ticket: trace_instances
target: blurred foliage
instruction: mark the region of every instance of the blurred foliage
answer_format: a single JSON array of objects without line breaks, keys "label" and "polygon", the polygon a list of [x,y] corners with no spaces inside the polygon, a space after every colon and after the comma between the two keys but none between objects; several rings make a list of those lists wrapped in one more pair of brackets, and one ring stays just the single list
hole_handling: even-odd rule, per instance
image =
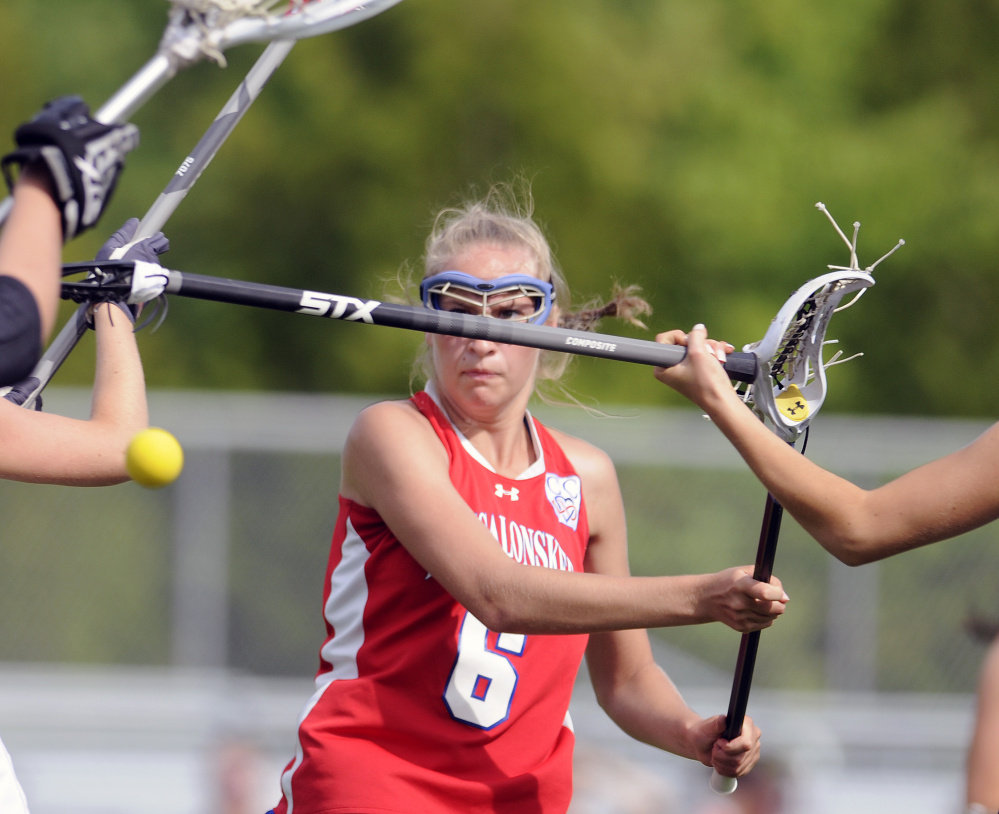
[{"label": "blurred foliage", "polygon": [[[999,157],[996,138],[999,6],[985,0],[843,0],[838,3],[730,0],[478,0],[474,3],[408,0],[357,27],[300,42],[167,226],[174,247],[164,262],[179,269],[355,295],[383,297],[383,283],[405,266],[420,267],[423,240],[437,209],[521,174],[532,180],[538,218],[547,229],[579,300],[606,293],[613,279],[641,284],[657,309],[651,326],[662,329],[702,322],[737,345],[757,340],[790,290],[848,257],[848,250],[812,204],[823,200],[846,232],[860,220],[860,264],[869,266],[902,236],[908,245],[878,269],[879,285],[832,327],[847,352],[865,350],[866,357],[834,372],[827,410],[983,415],[994,413],[994,393],[981,372],[999,363],[992,311],[999,294],[993,263],[999,240]],[[405,391],[416,335],[174,298],[166,324],[140,339],[150,386],[385,393]],[[75,91],[97,108],[154,52],[169,6],[160,0],[14,0],[5,5],[0,67],[10,80],[0,87],[0,131],[10,132],[50,97]],[[143,136],[101,229],[67,246],[67,260],[88,257],[122,220],[147,209],[263,48],[246,44],[229,52],[229,68],[202,63],[178,75],[133,117]],[[679,403],[644,371],[592,359],[577,365],[573,387],[583,395],[616,402]],[[86,384],[92,363],[73,356],[58,383]]]}]

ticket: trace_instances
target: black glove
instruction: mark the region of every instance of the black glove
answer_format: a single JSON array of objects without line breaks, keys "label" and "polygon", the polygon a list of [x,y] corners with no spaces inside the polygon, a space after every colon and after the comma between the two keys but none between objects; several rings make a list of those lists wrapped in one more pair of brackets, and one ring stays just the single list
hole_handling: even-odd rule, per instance
[{"label": "black glove", "polygon": [[[161,230],[150,236],[142,239],[127,249],[122,257],[116,259],[154,263],[158,263],[158,256],[168,251],[171,243]],[[132,241],[140,222],[138,218],[131,218],[108,239],[97,253],[95,260],[100,261],[110,260],[114,252]],[[140,306],[129,304],[123,301],[113,301],[126,314],[134,325]]]},{"label": "black glove", "polygon": [[64,241],[68,241],[96,224],[112,196],[126,155],[139,144],[139,131],[133,124],[102,124],[91,118],[88,107],[79,96],[65,96],[50,102],[32,119],[18,128],[14,134],[18,149],[3,157],[0,166],[9,187],[13,188],[12,164],[23,166],[42,160],[52,177],[55,201],[61,210]]}]

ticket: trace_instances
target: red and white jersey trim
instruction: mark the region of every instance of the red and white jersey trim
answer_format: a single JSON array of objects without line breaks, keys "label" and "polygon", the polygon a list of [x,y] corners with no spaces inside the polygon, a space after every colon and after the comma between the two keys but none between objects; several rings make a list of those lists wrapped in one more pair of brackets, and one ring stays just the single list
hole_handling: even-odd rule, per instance
[{"label": "red and white jersey trim", "polygon": [[336,636],[328,640],[321,649],[321,655],[324,661],[333,666],[331,670],[317,677],[317,682],[320,686],[332,680],[358,678],[357,655],[364,642],[363,614],[368,600],[368,585],[365,576],[365,565],[370,555],[362,539],[348,519],[347,532],[341,549],[342,558],[331,574],[329,595],[324,608],[324,617],[336,632]]}]

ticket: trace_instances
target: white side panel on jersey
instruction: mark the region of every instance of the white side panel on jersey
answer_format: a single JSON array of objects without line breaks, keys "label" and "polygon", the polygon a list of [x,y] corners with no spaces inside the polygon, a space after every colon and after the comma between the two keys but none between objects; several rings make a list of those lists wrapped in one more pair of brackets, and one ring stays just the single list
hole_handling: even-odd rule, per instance
[{"label": "white side panel on jersey", "polygon": [[[324,609],[324,616],[334,629],[334,638],[322,647],[321,656],[333,669],[316,677],[317,690],[309,700],[299,718],[299,728],[317,704],[328,687],[336,680],[358,678],[357,654],[364,641],[363,614],[368,594],[364,567],[369,555],[365,545],[348,519],[346,536],[343,543],[341,560],[331,575],[330,596]],[[292,781],[294,774],[304,759],[303,747],[298,739],[293,762],[280,778],[288,814],[293,814],[294,808]]]},{"label": "white side panel on jersey", "polygon": [[331,575],[329,598],[324,609],[324,617],[334,630],[334,637],[322,647],[321,656],[332,667],[331,671],[318,677],[317,682],[327,683],[332,680],[357,678],[357,654],[364,642],[363,615],[368,596],[368,588],[365,575],[365,564],[369,556],[366,546],[348,519],[341,559]]}]

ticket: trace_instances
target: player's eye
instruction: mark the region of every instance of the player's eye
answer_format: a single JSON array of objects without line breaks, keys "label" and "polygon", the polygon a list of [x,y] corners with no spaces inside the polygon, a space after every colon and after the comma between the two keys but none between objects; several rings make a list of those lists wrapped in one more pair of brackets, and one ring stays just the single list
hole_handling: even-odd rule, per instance
[{"label": "player's eye", "polygon": [[490,307],[490,315],[496,318],[509,321],[528,322],[537,312],[537,307],[533,300],[527,297],[519,297],[510,301],[499,303]]},{"label": "player's eye", "polygon": [[439,299],[436,310],[445,311],[450,313],[467,314],[480,314],[479,310],[469,304],[455,298],[444,296]]},{"label": "player's eye", "polygon": [[491,316],[498,319],[514,321],[525,321],[529,318],[529,314],[525,313],[518,309],[514,308],[503,308],[496,311],[491,311]]}]

